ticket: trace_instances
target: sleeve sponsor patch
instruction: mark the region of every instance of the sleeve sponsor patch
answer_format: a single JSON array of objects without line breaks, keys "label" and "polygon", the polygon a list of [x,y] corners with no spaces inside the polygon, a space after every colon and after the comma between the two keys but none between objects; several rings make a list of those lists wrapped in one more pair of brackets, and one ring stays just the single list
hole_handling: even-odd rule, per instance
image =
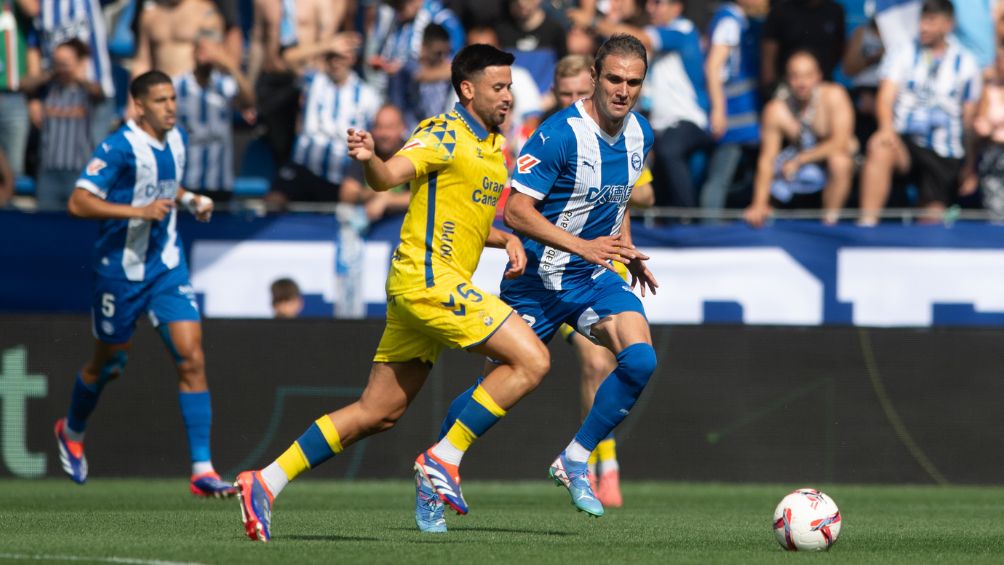
[{"label": "sleeve sponsor patch", "polygon": [[530,154],[524,154],[517,161],[517,169],[519,173],[523,174],[527,173],[540,163],[540,160]]},{"label": "sleeve sponsor patch", "polygon": [[419,139],[412,139],[403,146],[400,151],[405,151],[417,148],[423,147],[426,145]]},{"label": "sleeve sponsor patch", "polygon": [[85,171],[88,176],[94,176],[98,174],[101,170],[107,167],[107,163],[99,158],[92,158],[90,162],[87,165]]}]

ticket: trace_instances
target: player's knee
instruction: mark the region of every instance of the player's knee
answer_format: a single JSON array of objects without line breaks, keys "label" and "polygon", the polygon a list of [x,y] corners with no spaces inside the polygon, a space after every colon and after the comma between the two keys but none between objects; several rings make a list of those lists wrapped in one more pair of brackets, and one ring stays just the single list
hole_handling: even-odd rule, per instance
[{"label": "player's knee", "polygon": [[583,375],[589,382],[600,382],[616,369],[616,364],[610,362],[609,354],[606,354],[606,350],[599,350],[604,355],[591,355],[583,359],[582,364]]},{"label": "player's knee", "polygon": [[535,352],[523,361],[526,367],[526,373],[533,382],[534,389],[549,371],[551,366],[550,353],[546,346],[540,344]]},{"label": "player's knee", "polygon": [[620,379],[630,386],[640,391],[646,386],[657,365],[657,361],[654,348],[646,343],[636,343],[624,349],[617,355],[618,367],[616,373]]}]

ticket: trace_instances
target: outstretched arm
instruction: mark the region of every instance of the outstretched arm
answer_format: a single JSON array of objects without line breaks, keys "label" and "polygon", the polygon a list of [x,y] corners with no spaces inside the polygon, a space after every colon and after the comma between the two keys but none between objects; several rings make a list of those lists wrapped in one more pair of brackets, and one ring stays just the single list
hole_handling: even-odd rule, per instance
[{"label": "outstretched arm", "polygon": [[410,181],[416,177],[416,170],[412,161],[407,158],[396,155],[386,161],[375,155],[373,138],[369,132],[362,130],[348,129],[348,138],[349,156],[362,163],[367,184],[376,191],[385,191]]}]

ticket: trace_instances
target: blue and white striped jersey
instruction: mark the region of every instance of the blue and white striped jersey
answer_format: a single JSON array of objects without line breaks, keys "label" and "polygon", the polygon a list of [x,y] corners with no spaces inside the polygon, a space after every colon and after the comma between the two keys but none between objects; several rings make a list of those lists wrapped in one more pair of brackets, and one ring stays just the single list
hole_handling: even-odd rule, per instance
[{"label": "blue and white striped jersey", "polygon": [[327,74],[319,72],[305,76],[303,107],[301,111],[301,131],[297,138],[293,151],[293,161],[305,167],[318,176],[334,184],[341,184],[349,162],[347,142],[347,128],[368,129],[380,106],[380,98],[376,91],[352,72],[344,85],[335,84]]},{"label": "blue and white striped jersey", "polygon": [[35,22],[41,38],[41,49],[44,61],[49,61],[53,50],[62,43],[73,38],[78,38],[90,48],[91,56],[87,79],[101,85],[106,98],[111,99],[116,96],[107,44],[107,31],[99,0],[41,0],[39,13]]},{"label": "blue and white striped jersey", "polygon": [[180,124],[188,136],[187,163],[183,183],[185,188],[199,191],[232,190],[234,178],[232,120],[233,104],[238,92],[238,87],[235,78],[215,70],[211,73],[205,88],[200,85],[192,72],[173,78],[177,97],[177,111]]},{"label": "blue and white striped jersey", "polygon": [[[130,121],[108,137],[99,145],[77,181],[76,186],[112,203],[143,207],[159,199],[175,199],[186,160],[186,136],[180,128],[169,130],[163,143],[152,137]],[[176,229],[176,208],[161,221],[151,221],[139,219],[121,220],[101,220],[99,235],[95,248],[95,271],[101,277],[137,281],[149,280],[179,265],[183,260],[183,252]]]},{"label": "blue and white striped jersey", "polygon": [[[642,171],[646,157],[653,143],[654,134],[646,119],[633,111],[626,117],[621,131],[616,136],[609,136],[588,116],[581,101],[555,114],[543,123],[522,148],[512,180],[512,189],[541,201],[536,206],[543,216],[560,228],[583,239],[590,239],[618,233],[634,185]],[[524,278],[530,280],[539,279],[545,289],[556,290],[573,288],[595,276],[604,269],[567,252],[547,246],[521,235],[528,259]]]},{"label": "blue and white striped jersey", "polygon": [[703,129],[707,129],[709,103],[704,68],[704,54],[701,49],[699,32],[691,20],[681,17],[662,27],[649,26],[645,29],[652,42],[652,57],[646,85],[651,102],[650,122],[653,128],[658,131],[675,126],[682,121],[690,122]]},{"label": "blue and white striped jersey", "polygon": [[954,38],[949,38],[947,50],[940,58],[934,57],[931,50],[922,48],[917,42],[887,52],[879,71],[880,78],[896,83],[897,95],[894,107],[894,126],[896,131],[907,136],[917,145],[931,150],[943,157],[960,159],[965,156],[963,115],[965,106],[979,101],[982,88],[981,70],[974,56]]}]

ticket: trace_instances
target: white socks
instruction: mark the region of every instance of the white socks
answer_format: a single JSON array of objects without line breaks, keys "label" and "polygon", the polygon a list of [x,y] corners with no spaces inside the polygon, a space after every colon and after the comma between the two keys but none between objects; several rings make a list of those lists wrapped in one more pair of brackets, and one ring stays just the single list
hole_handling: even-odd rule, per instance
[{"label": "white socks", "polygon": [[576,463],[587,463],[590,456],[590,451],[573,439],[571,443],[566,448],[564,452],[567,459]]},{"label": "white socks", "polygon": [[462,459],[464,452],[459,449],[450,442],[447,437],[443,437],[436,445],[431,448],[431,453],[444,462],[453,465],[459,465]]},{"label": "white socks", "polygon": [[268,489],[274,497],[279,495],[279,494],[289,482],[289,480],[285,472],[277,462],[273,462],[261,471],[262,477]]}]

